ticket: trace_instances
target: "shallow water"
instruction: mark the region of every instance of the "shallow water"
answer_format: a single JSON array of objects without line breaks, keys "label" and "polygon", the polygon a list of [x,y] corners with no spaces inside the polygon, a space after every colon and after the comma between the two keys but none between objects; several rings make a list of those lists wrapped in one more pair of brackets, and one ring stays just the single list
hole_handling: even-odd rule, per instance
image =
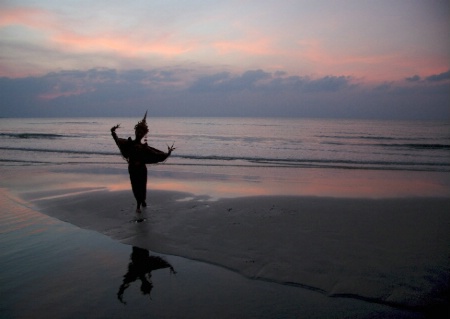
[{"label": "shallow water", "polygon": [[0,189],[0,271],[1,318],[134,318],[138,317],[177,318],[291,318],[296,317],[319,318],[366,318],[377,316],[388,318],[421,318],[420,314],[349,298],[330,298],[320,293],[300,288],[249,279],[223,268],[182,258],[157,254],[148,251],[149,256],[160,256],[172,266],[176,274],[165,268],[148,272],[148,263],[141,267],[152,287],[149,295],[141,292],[142,281],[138,279],[129,283],[129,287],[123,292],[123,304],[118,297],[118,292],[129,269],[133,248],[92,231],[84,230],[37,212],[26,203],[5,190]]}]

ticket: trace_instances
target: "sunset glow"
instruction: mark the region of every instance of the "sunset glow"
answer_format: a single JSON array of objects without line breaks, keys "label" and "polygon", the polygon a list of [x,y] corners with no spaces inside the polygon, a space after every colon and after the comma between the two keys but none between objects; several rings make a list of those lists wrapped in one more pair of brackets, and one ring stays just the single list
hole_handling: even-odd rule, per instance
[{"label": "sunset glow", "polygon": [[[1,2],[0,7],[0,76],[10,80],[31,77],[44,77],[48,74],[72,70],[83,72],[105,68],[120,73],[138,70],[143,73],[161,71],[171,76],[170,81],[158,86],[161,99],[173,106],[164,96],[183,96],[182,100],[191,105],[202,103],[205,99],[197,95],[184,96],[186,92],[192,92],[192,86],[202,82],[207,77],[225,73],[237,79],[248,71],[260,70],[277,76],[282,81],[275,86],[278,92],[298,94],[299,89],[284,86],[295,78],[317,80],[343,77],[349,79],[349,87],[360,87],[370,91],[379,86],[393,85],[402,86],[407,79],[439,78],[442,84],[449,85],[449,37],[448,2],[376,1],[348,1],[339,4],[331,1],[264,1],[191,2],[169,1],[160,4],[137,1],[118,3],[99,1],[92,4],[41,1],[37,4],[27,0]],[[30,97],[40,103],[59,97],[73,100],[78,94],[42,90]],[[250,96],[247,87],[234,86],[240,103],[267,101],[263,96]],[[290,103],[297,104],[305,98],[289,94],[282,95]],[[101,94],[101,89],[83,90],[85,97],[94,94]],[[320,105],[326,102],[322,95],[311,97]],[[434,103],[438,104],[447,99],[448,95],[440,96]],[[178,83],[176,92],[171,92],[174,82]],[[344,97],[355,92],[340,92]],[[270,100],[273,109],[279,103]],[[367,96],[361,96],[360,100],[367,100]],[[139,100],[148,100],[145,95]],[[32,114],[40,113],[35,109]]]}]

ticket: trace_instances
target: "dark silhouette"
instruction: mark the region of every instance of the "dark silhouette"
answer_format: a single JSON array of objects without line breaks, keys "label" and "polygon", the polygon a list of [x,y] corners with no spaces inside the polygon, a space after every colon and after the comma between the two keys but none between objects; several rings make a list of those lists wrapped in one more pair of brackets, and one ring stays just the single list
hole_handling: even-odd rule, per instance
[{"label": "dark silhouette", "polygon": [[169,263],[160,257],[156,256],[150,256],[148,250],[133,246],[132,254],[131,254],[127,272],[124,276],[123,282],[119,288],[117,295],[119,300],[126,305],[126,303],[123,299],[124,292],[129,287],[131,283],[139,279],[142,283],[140,288],[143,295],[150,295],[153,285],[151,281],[151,272],[155,270],[169,268],[171,273],[176,274],[176,272]]},{"label": "dark silhouette", "polygon": [[147,112],[146,112],[143,119],[135,126],[135,138],[133,141],[130,137],[127,139],[118,138],[115,130],[121,126],[119,124],[111,128],[111,133],[122,155],[128,161],[128,169],[133,193],[137,203],[136,212],[141,213],[140,207],[147,207],[146,198],[147,172],[146,164],[156,163],[165,161],[170,156],[172,151],[176,149],[172,146],[168,147],[168,152],[166,153],[151,147],[147,145],[147,143],[142,144],[141,140],[145,137],[148,132],[148,127],[146,121]]}]

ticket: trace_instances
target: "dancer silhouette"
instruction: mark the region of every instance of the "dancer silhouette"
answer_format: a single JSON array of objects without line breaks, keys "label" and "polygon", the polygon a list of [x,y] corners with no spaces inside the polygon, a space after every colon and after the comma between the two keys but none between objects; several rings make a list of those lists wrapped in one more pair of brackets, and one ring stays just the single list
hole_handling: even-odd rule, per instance
[{"label": "dancer silhouette", "polygon": [[147,169],[146,164],[162,162],[167,159],[175,148],[173,146],[168,146],[168,153],[164,152],[149,146],[145,142],[144,144],[140,141],[145,137],[149,130],[146,121],[147,112],[146,112],[143,119],[135,125],[135,138],[133,141],[130,137],[126,139],[119,138],[115,131],[121,126],[119,124],[111,128],[111,133],[122,155],[128,163],[128,170],[133,193],[137,203],[136,213],[141,213],[141,205],[146,208],[147,176]]}]

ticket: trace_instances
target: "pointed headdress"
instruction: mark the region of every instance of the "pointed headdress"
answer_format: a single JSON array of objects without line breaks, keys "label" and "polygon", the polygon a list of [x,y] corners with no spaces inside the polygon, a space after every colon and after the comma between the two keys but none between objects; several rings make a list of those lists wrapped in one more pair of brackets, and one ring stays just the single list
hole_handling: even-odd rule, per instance
[{"label": "pointed headdress", "polygon": [[149,132],[148,127],[146,121],[147,111],[146,111],[144,116],[142,120],[138,122],[135,126],[135,131],[140,130],[146,131],[145,132],[145,134]]}]

